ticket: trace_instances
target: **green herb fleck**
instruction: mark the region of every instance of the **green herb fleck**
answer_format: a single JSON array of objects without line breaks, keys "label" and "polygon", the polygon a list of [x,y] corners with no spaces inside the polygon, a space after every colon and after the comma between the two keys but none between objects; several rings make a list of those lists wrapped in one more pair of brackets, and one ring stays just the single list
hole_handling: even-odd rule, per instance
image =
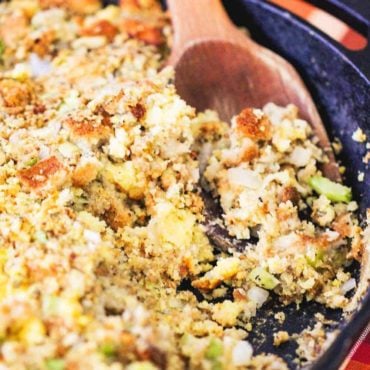
[{"label": "green herb fleck", "polygon": [[115,344],[108,342],[106,343],[105,343],[100,347],[100,351],[105,357],[110,359],[115,357],[117,353],[117,348]]},{"label": "green herb fleck", "polygon": [[307,263],[311,266],[311,267],[316,268],[320,267],[322,264],[325,256],[323,251],[322,250],[318,250],[313,253],[305,255]]},{"label": "green herb fleck", "polygon": [[31,158],[30,160],[26,162],[26,166],[31,167],[37,163],[38,161],[38,159],[36,158]]},{"label": "green herb fleck", "polygon": [[60,359],[57,358],[53,359],[48,359],[46,362],[46,366],[47,370],[64,370],[65,368],[65,363],[63,359]]},{"label": "green herb fleck", "polygon": [[222,343],[220,340],[213,338],[211,338],[210,342],[207,348],[205,353],[205,357],[208,359],[215,359],[219,357],[223,352],[223,348]]}]

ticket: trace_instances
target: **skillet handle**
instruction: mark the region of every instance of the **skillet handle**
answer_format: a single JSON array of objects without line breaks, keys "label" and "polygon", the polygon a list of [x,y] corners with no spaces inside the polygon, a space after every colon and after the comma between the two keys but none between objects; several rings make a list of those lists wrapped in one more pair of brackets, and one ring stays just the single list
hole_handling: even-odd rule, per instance
[{"label": "skillet handle", "polygon": [[368,44],[364,49],[357,51],[353,51],[346,48],[341,45],[337,45],[342,51],[365,76],[370,80],[370,5],[368,0],[305,0],[308,2],[326,11],[349,25],[368,39]]}]

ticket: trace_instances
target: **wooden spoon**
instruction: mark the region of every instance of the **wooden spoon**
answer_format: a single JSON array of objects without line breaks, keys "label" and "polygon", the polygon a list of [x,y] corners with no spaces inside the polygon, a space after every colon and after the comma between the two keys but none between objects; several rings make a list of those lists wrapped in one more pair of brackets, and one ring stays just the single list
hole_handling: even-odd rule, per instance
[{"label": "wooden spoon", "polygon": [[[270,101],[283,106],[292,103],[299,107],[301,117],[311,123],[314,132],[318,138],[320,146],[326,153],[330,161],[323,165],[323,173],[329,178],[335,181],[340,181],[340,175],[325,128],[313,101],[301,78],[291,64],[278,55],[254,42],[232,24],[225,11],[220,0],[168,0],[175,32],[173,48],[168,63],[175,67],[175,84],[180,95],[191,105],[200,111],[211,108],[217,111],[222,119],[228,121],[246,107],[262,107]],[[209,194],[203,191],[207,233],[215,245],[224,250],[233,247],[241,250],[246,245],[245,241],[239,241],[229,236],[228,231],[213,220],[221,218],[222,212],[221,208]]]},{"label": "wooden spoon", "polygon": [[254,42],[232,24],[225,11],[220,0],[167,0],[170,10],[175,31],[174,43],[171,55],[168,63],[174,67],[176,72],[175,85],[180,95],[191,105],[201,111],[207,109],[213,109],[218,112],[221,118],[229,122],[232,117],[246,107],[262,107],[270,101],[283,106],[293,103],[299,108],[301,117],[310,122],[313,129],[319,140],[319,145],[328,154],[329,162],[323,166],[324,174],[334,181],[340,181],[340,175],[325,128],[313,101],[301,78],[291,64],[278,55]]}]

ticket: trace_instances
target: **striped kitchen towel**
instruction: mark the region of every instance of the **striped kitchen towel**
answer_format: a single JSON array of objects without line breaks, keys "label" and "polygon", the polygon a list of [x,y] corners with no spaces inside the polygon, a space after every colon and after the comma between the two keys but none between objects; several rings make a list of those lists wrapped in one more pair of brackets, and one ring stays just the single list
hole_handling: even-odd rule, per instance
[{"label": "striped kitchen towel", "polygon": [[342,367],[342,370],[370,370],[370,324],[367,328],[353,347]]}]

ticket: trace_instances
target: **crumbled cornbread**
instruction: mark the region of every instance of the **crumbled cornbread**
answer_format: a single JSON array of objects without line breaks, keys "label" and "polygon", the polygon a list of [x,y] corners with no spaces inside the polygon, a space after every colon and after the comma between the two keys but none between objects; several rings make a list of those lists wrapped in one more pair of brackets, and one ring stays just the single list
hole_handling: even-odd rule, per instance
[{"label": "crumbled cornbread", "polygon": [[284,323],[284,322],[286,318],[286,317],[285,313],[281,311],[281,312],[276,313],[274,316],[274,317],[280,324]]},{"label": "crumbled cornbread", "polygon": [[321,353],[328,347],[333,339],[335,334],[334,332],[326,334],[323,324],[319,321],[313,328],[309,328],[304,330],[300,333],[295,335],[298,346],[296,352],[302,365],[304,365],[311,362]]}]

